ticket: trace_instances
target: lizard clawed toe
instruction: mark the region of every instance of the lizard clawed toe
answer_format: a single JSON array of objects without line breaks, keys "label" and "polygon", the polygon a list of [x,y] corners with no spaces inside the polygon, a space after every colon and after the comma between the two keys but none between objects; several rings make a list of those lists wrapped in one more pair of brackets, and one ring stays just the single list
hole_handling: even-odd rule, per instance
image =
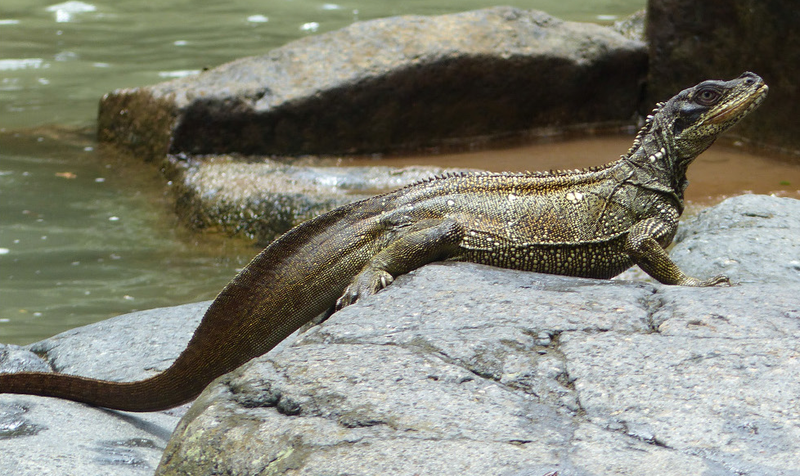
[{"label": "lizard clawed toe", "polygon": [[708,279],[701,282],[700,286],[706,287],[715,286],[731,286],[733,285],[730,280],[728,276],[722,275],[717,275],[713,277]]},{"label": "lizard clawed toe", "polygon": [[360,299],[374,294],[386,287],[393,282],[394,278],[391,274],[383,270],[367,269],[358,275],[346,289],[340,298],[336,301],[336,310],[339,310],[354,303]]}]

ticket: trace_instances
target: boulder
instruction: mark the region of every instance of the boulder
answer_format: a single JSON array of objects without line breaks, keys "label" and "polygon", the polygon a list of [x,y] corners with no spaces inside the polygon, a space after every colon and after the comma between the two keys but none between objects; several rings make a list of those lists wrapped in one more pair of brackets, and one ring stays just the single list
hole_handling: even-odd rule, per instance
[{"label": "boulder", "polygon": [[[521,272],[463,263],[437,263],[400,277],[387,289],[352,306],[211,384],[190,408],[144,414],[109,411],[56,399],[0,394],[0,474],[31,475],[101,474],[120,475],[154,474],[171,475],[206,474],[429,474],[544,475],[557,470],[560,476],[615,474],[793,475],[800,473],[800,439],[796,396],[800,391],[800,311],[796,237],[800,200],[743,195],[726,201],[684,222],[672,256],[683,269],[700,278],[727,271],[739,284],[730,287],[682,288],[645,282],[590,280]],[[184,347],[209,302],[126,315],[69,332],[30,346],[0,348],[0,371],[54,370],[117,380],[141,379],[166,368]]]},{"label": "boulder", "polygon": [[[733,268],[741,284],[729,287],[685,288],[638,282],[590,280],[519,272],[461,263],[432,264],[402,277],[384,291],[340,311],[284,349],[255,359],[209,386],[182,420],[168,444],[157,475],[207,474],[213,471],[234,475],[261,474],[511,474],[540,475],[647,474],[676,475],[797,474],[800,470],[800,435],[795,397],[800,392],[798,270],[790,266],[763,267],[759,264],[799,259],[794,233],[781,234],[800,219],[800,200],[745,196],[731,199],[691,220],[682,236],[677,260],[684,270],[716,253],[727,253],[718,262],[747,263]],[[750,226],[771,239],[769,248],[754,240],[730,238],[750,232]],[[723,222],[731,225],[715,233]]]},{"label": "boulder", "polygon": [[658,101],[666,100],[677,92],[706,79],[730,79],[746,71],[752,71],[762,76],[771,88],[769,97],[758,113],[742,121],[732,133],[755,144],[795,151],[800,150],[800,124],[796,119],[795,105],[800,101],[800,89],[797,78],[800,73],[800,11],[793,0],[710,0],[699,2],[691,0],[649,0],[647,11],[647,37],[650,53],[647,100],[641,111],[644,115]]},{"label": "boulder", "polygon": [[124,148],[147,160],[161,160],[167,153],[279,155],[366,153],[416,149],[472,140],[479,137],[518,135],[537,128],[591,124],[629,123],[635,114],[646,70],[646,48],[643,42],[626,38],[609,28],[587,23],[565,22],[538,11],[526,11],[508,7],[495,8],[441,16],[406,16],[355,23],[340,30],[297,40],[261,56],[241,59],[193,76],[151,86],[110,92],[101,100],[98,128],[100,141]]},{"label": "boulder", "polygon": [[629,16],[616,21],[612,26],[613,30],[628,38],[634,40],[645,42],[646,41],[645,32],[645,22],[647,14],[645,8],[634,13]]},{"label": "boulder", "polygon": [[[670,255],[689,274],[699,276],[727,275],[736,283],[773,283],[800,286],[800,223],[797,219],[797,200],[763,195],[743,195],[732,199],[726,200],[714,207],[704,210],[697,215],[687,219],[679,229],[674,241],[675,245]],[[769,253],[769,259],[764,259],[764,253]]]},{"label": "boulder", "polygon": [[286,156],[376,153],[467,145],[528,134],[533,130],[630,123],[636,111],[647,64],[645,44],[631,32],[636,26],[619,26],[629,37],[600,25],[561,21],[542,12],[500,7],[443,16],[407,16],[354,23],[345,29],[297,40],[261,56],[240,59],[197,75],[142,88],[119,90],[106,95],[101,102],[98,122],[99,140],[161,165],[175,192],[177,214],[195,228],[239,235],[265,244],[299,223],[338,206],[445,172],[439,168],[343,168],[294,166]]},{"label": "boulder", "polygon": [[343,205],[454,170],[435,167],[324,167],[293,165],[268,159],[247,162],[227,156],[220,156],[199,161],[182,155],[170,157],[170,161],[182,170],[171,183],[175,195],[177,214],[195,229],[220,231],[229,235],[238,235],[254,240],[265,245],[295,226],[318,215]]}]

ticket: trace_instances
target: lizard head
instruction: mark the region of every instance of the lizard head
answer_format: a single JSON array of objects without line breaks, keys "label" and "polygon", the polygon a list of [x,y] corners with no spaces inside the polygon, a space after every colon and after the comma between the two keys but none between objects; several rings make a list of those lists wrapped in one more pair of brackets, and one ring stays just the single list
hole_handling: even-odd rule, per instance
[{"label": "lizard head", "polygon": [[768,87],[757,74],[746,72],[737,78],[729,81],[708,80],[683,91],[668,101],[659,111],[667,116],[665,125],[672,134],[675,156],[684,158],[695,157],[709,147],[719,134],[729,129],[759,106],[767,95]]},{"label": "lizard head", "polygon": [[649,120],[662,131],[662,138],[667,140],[675,166],[684,170],[701,153],[711,146],[719,135],[732,127],[760,105],[766,97],[768,89],[762,78],[752,72],[746,72],[739,77],[729,81],[709,80],[682,91],[665,103],[659,104]]},{"label": "lizard head", "polygon": [[682,193],[688,183],[685,178],[687,168],[695,158],[713,144],[719,135],[732,127],[760,105],[767,95],[768,87],[757,74],[746,72],[739,77],[729,81],[709,80],[684,90],[669,100],[658,104],[634,140],[633,145],[623,159],[640,159],[645,164],[655,166],[665,171],[668,178],[673,181],[673,188]]},{"label": "lizard head", "polygon": [[746,71],[739,77],[729,81],[709,80],[684,90],[666,102],[659,103],[651,114],[647,118],[646,123],[637,135],[627,157],[631,156],[645,145],[644,154],[650,154],[664,147],[661,155],[667,157],[673,171],[677,168],[685,170],[694,158],[711,146],[719,134],[731,128],[761,104],[767,95],[768,87],[758,75]]}]

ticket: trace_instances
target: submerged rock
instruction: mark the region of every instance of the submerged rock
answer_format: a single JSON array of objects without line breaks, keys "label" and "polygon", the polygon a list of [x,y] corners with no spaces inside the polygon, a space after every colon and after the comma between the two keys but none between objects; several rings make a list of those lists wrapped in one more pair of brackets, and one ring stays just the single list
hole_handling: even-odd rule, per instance
[{"label": "submerged rock", "polygon": [[243,58],[194,76],[142,88],[118,90],[106,95],[101,102],[98,127],[100,140],[129,150],[147,160],[161,160],[167,153],[273,155],[358,153],[416,149],[489,136],[519,134],[536,128],[596,123],[629,123],[635,113],[646,71],[647,57],[645,43],[623,37],[609,28],[587,23],[565,22],[541,12],[499,7],[442,16],[406,16],[355,23],[340,30],[297,40],[259,57]]},{"label": "submerged rock", "polygon": [[[682,268],[699,277],[727,271],[741,284],[729,287],[687,288],[641,282],[590,280],[512,271],[464,263],[437,263],[400,277],[387,289],[333,315],[327,321],[211,384],[184,416],[165,448],[157,475],[207,474],[529,474],[539,476],[558,470],[559,475],[634,474],[684,475],[793,474],[800,472],[800,438],[795,397],[800,391],[800,317],[798,269],[780,264],[800,260],[795,229],[800,218],[800,200],[741,195],[687,220],[672,255]],[[0,401],[0,449],[0,474],[151,474],[181,411],[144,414],[110,412],[56,399],[2,395]],[[186,343],[207,303],[124,316],[73,331],[27,348],[47,359],[34,365],[105,378],[139,379],[166,367]],[[36,360],[23,349],[14,348],[9,361]],[[0,369],[20,370],[20,366],[0,359]],[[707,263],[738,263],[734,266],[706,269]]]},{"label": "submerged rock", "polygon": [[178,214],[195,228],[220,230],[230,235],[242,235],[266,244],[300,223],[332,209],[379,193],[396,189],[453,170],[434,167],[408,167],[402,168],[382,166],[362,167],[329,167],[295,166],[266,159],[255,162],[243,162],[227,157],[216,157],[211,160],[191,162],[174,182]]}]

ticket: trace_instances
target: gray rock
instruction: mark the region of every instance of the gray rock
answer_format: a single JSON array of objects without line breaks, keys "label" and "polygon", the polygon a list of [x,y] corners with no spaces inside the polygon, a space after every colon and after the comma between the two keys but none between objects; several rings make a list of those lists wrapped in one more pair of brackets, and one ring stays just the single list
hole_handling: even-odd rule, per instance
[{"label": "gray rock", "polygon": [[[167,448],[157,475],[204,474],[214,470],[233,474],[500,474],[539,475],[558,470],[560,475],[621,474],[800,475],[800,447],[794,398],[800,389],[797,365],[800,310],[796,298],[800,284],[782,282],[783,269],[765,268],[758,284],[696,289],[619,281],[595,281],[518,272],[467,264],[433,264],[400,278],[387,290],[339,312],[283,350],[255,360],[211,385],[182,420]],[[765,236],[781,230],[780,221],[795,223],[800,216],[796,201],[766,197],[742,197],[727,201],[687,224],[680,246],[696,246],[716,220],[731,223],[731,210],[770,209],[774,222],[760,230]],[[770,259],[772,250],[743,239],[722,249],[750,267]],[[719,240],[750,231],[742,222]]]},{"label": "gray rock", "polygon": [[262,159],[269,156],[379,152],[463,145],[528,134],[534,129],[629,123],[635,114],[646,69],[646,45],[599,25],[560,21],[542,12],[499,7],[444,16],[409,16],[355,23],[341,30],[298,40],[258,57],[244,58],[197,75],[147,87],[114,91],[102,99],[98,121],[99,141],[114,144],[147,160],[158,161],[174,186],[178,214],[195,228],[217,230],[267,243],[301,222],[340,205],[444,172],[436,168],[391,169],[387,168],[303,168]]},{"label": "gray rock", "polygon": [[720,274],[728,275],[734,282],[748,282],[800,283],[800,217],[800,201],[789,198],[780,198],[761,195],[741,195],[727,200],[687,220],[684,226],[679,229],[671,256],[685,272],[695,276],[708,277]]},{"label": "gray rock", "polygon": [[[468,474],[540,476],[556,470],[560,476],[611,474],[708,475],[800,475],[800,417],[795,396],[800,394],[800,305],[797,297],[800,287],[780,266],[763,266],[760,273],[736,286],[697,289],[638,282],[590,280],[520,272],[462,263],[437,263],[400,277],[387,289],[341,311],[293,340],[212,383],[181,419],[168,444],[166,439],[185,410],[147,414],[110,412],[56,399],[0,395],[0,474],[152,474],[161,455],[157,474],[314,474]],[[140,379],[166,367],[184,346],[208,302],[123,316],[28,347],[0,349],[0,369],[56,369],[113,379]],[[728,200],[684,224],[679,245],[703,250],[707,243],[723,242],[716,252],[722,260],[736,259],[742,269],[754,269],[775,259],[775,249],[735,237],[757,227],[763,240],[794,227],[800,217],[797,200],[746,196]],[[683,256],[681,266],[689,268],[691,259]]]},{"label": "gray rock", "polygon": [[646,42],[645,31],[646,10],[642,9],[627,17],[614,22],[612,29],[629,39]]},{"label": "gray rock", "polygon": [[147,378],[166,369],[185,347],[203,315],[211,302],[207,301],[179,306],[136,312],[70,330],[45,340],[29,345],[28,349],[39,355],[44,355],[49,364],[55,371],[109,380],[129,381]]},{"label": "gray rock", "polygon": [[[689,327],[684,335],[620,335],[616,333],[568,336],[562,348],[568,363],[568,370],[587,418],[596,425],[682,453],[701,456],[726,468],[733,474],[772,475],[800,475],[800,436],[796,399],[800,386],[797,382],[800,372],[796,362],[800,352],[796,337],[772,338],[748,337],[732,338],[719,331],[718,337],[692,338],[693,330]],[[759,321],[761,313],[753,313],[752,319]],[[760,325],[771,325],[768,319]]]},{"label": "gray rock", "polygon": [[629,123],[636,110],[647,64],[646,46],[599,25],[560,21],[542,12],[500,7],[442,16],[408,16],[355,23],[341,30],[297,40],[260,57],[244,58],[198,75],[148,87],[114,91],[102,99],[98,120],[99,140],[120,146],[148,160],[162,160],[166,153],[276,155],[356,153],[422,148],[496,136],[516,135],[536,128],[594,123]]},{"label": "gray rock", "polygon": [[647,37],[650,53],[650,61],[647,91],[649,96],[641,111],[646,114],[656,101],[666,100],[678,91],[706,79],[730,79],[748,70],[760,74],[770,86],[770,96],[757,112],[737,126],[732,133],[754,143],[798,151],[800,147],[800,124],[796,119],[796,105],[800,99],[800,90],[795,86],[800,70],[800,37],[792,33],[797,30],[800,20],[796,2],[792,0],[708,0],[700,2],[693,0],[649,0],[647,10]]},{"label": "gray rock", "polygon": [[298,166],[267,160],[246,163],[229,157],[217,157],[209,161],[184,160],[187,165],[173,182],[177,198],[177,213],[195,228],[220,230],[230,235],[242,235],[266,244],[300,223],[339,206],[453,170],[434,167],[409,167],[401,168],[381,166],[365,167],[326,167]]},{"label": "gray rock", "polygon": [[[185,406],[163,412],[138,414],[105,410],[63,400],[19,395],[0,395],[0,474],[23,476],[46,475],[152,475],[172,431],[186,410]],[[0,371],[47,371],[51,369],[96,378],[116,380],[139,380],[165,369],[184,348],[210,302],[205,302],[170,308],[133,313],[72,330],[24,348],[13,346],[0,346]]]},{"label": "gray rock", "polygon": [[0,349],[0,373],[9,373],[25,371],[48,372],[53,370],[49,364],[35,353],[25,348],[14,345],[3,345]]},{"label": "gray rock", "polygon": [[45,475],[152,475],[166,443],[182,412],[162,412],[137,415],[96,409],[72,402],[25,396],[3,396],[0,401],[0,470],[4,474],[24,476]]}]

